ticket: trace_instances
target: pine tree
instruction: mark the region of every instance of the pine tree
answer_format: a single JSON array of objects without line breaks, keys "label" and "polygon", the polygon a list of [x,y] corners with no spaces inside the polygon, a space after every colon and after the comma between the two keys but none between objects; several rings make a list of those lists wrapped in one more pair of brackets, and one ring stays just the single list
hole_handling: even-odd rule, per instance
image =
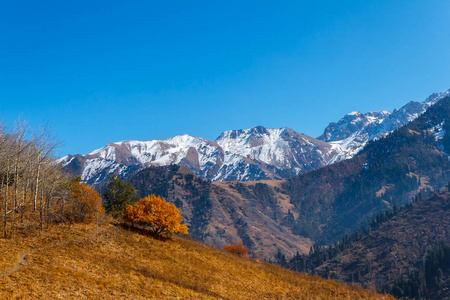
[{"label": "pine tree", "polygon": [[120,216],[124,212],[126,205],[131,205],[138,201],[138,197],[133,186],[132,186],[130,182],[121,180],[118,176],[110,176],[109,181],[105,185],[105,191],[103,194],[104,203],[106,211],[116,218]]}]

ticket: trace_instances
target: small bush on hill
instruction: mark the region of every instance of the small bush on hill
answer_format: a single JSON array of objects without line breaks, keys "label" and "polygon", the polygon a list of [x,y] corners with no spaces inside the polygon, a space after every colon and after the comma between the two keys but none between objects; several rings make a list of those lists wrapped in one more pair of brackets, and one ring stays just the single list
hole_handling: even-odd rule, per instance
[{"label": "small bush on hill", "polygon": [[223,248],[228,252],[235,255],[240,256],[246,255],[250,250],[241,243],[235,242],[231,243],[233,244],[223,246],[225,247]]},{"label": "small bush on hill", "polygon": [[104,210],[101,199],[99,195],[93,188],[86,184],[79,183],[75,178],[71,184],[71,196],[69,205],[69,209],[66,211],[68,219],[72,221],[87,222],[92,221],[104,213]]}]

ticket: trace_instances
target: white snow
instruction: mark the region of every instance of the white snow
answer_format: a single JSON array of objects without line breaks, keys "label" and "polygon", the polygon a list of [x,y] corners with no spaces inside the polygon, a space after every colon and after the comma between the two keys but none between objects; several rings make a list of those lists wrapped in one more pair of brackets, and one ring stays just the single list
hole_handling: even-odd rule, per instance
[{"label": "white snow", "polygon": [[61,158],[56,160],[55,163],[55,165],[61,165],[61,167],[64,167],[71,163],[74,158],[75,157],[71,157],[69,160],[69,156],[65,156]]},{"label": "white snow", "polygon": [[432,131],[435,137],[436,142],[437,141],[440,141],[445,135],[445,130],[443,128],[443,123],[445,122],[443,122],[438,125],[432,128]]},{"label": "white snow", "polygon": [[113,161],[106,160],[101,158],[94,158],[96,159],[87,160],[85,165],[84,168],[81,178],[83,181],[87,181],[94,177],[100,172],[103,170],[108,169],[112,169],[116,168],[117,163]]},{"label": "white snow", "polygon": [[443,121],[443,122],[435,126],[431,129],[431,131],[433,134],[437,143],[437,146],[441,153],[449,157],[450,160],[450,155],[445,152],[442,142],[443,137],[445,136],[446,132],[443,128],[444,122],[446,121]]},{"label": "white snow", "polygon": [[225,152],[225,163],[230,159],[227,153],[231,153],[231,156],[237,155],[255,160],[257,160],[267,164],[280,165],[288,164],[287,155],[286,151],[290,148],[288,142],[282,139],[282,135],[286,132],[287,128],[271,129],[265,129],[266,132],[262,133],[258,133],[254,132],[254,128],[236,131],[226,131],[216,140]]}]

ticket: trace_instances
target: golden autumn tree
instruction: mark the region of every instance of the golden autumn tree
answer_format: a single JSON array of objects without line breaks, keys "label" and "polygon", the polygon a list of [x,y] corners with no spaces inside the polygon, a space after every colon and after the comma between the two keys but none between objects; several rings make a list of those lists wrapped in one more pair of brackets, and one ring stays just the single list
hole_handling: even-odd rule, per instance
[{"label": "golden autumn tree", "polygon": [[229,245],[225,245],[224,248],[226,251],[230,253],[238,256],[242,256],[248,253],[250,250],[241,243],[235,242],[233,242],[233,243]]},{"label": "golden autumn tree", "polygon": [[169,204],[162,197],[151,195],[141,199],[133,205],[127,205],[123,217],[125,222],[129,222],[133,227],[136,223],[150,228],[151,231],[154,236],[165,235],[169,235],[175,233],[188,234],[187,226],[184,224],[179,224],[182,222],[182,218],[178,210],[174,204]]},{"label": "golden autumn tree", "polygon": [[104,213],[104,210],[101,199],[99,195],[93,188],[86,184],[83,184],[75,180],[71,185],[71,196],[70,200],[71,211],[70,211],[72,219],[76,221],[89,221],[93,220],[97,217]]}]

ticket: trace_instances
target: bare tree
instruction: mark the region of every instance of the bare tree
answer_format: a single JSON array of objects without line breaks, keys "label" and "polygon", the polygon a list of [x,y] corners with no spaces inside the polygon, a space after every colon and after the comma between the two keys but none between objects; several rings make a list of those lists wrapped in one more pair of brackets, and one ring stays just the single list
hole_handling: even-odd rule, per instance
[{"label": "bare tree", "polygon": [[28,144],[26,140],[26,136],[28,131],[28,125],[20,119],[19,119],[16,124],[14,135],[15,142],[14,157],[13,164],[14,162],[14,197],[13,208],[12,208],[14,212],[11,216],[11,220],[10,235],[13,235],[14,226],[15,218],[15,214],[18,210],[21,204],[18,203],[18,199],[19,185],[21,183],[19,180],[19,176],[23,176],[25,172],[22,168],[23,156],[26,151]]},{"label": "bare tree", "polygon": [[38,210],[37,209],[37,199],[39,190],[40,178],[42,166],[45,162],[49,163],[49,159],[50,160],[54,150],[57,146],[59,144],[56,139],[51,136],[49,131],[47,127],[41,126],[38,132],[35,136],[33,140],[35,145],[37,149],[36,156],[36,167],[37,165],[35,181],[34,202],[34,211]]},{"label": "bare tree", "polygon": [[55,166],[55,161],[52,156],[55,148],[58,144],[54,138],[50,135],[49,131],[46,127],[42,127],[29,138],[30,130],[27,124],[19,120],[16,125],[12,130],[7,131],[0,125],[0,202],[0,211],[3,218],[3,233],[4,237],[13,236],[17,221],[16,214],[20,213],[20,223],[23,223],[27,212],[27,207],[33,208],[28,215],[31,221],[37,217],[38,202],[39,200],[39,228],[42,229],[45,212],[48,221],[51,208],[51,203],[57,203],[57,201],[53,201],[59,189],[68,189],[61,183],[68,178],[63,175],[59,167]]}]

